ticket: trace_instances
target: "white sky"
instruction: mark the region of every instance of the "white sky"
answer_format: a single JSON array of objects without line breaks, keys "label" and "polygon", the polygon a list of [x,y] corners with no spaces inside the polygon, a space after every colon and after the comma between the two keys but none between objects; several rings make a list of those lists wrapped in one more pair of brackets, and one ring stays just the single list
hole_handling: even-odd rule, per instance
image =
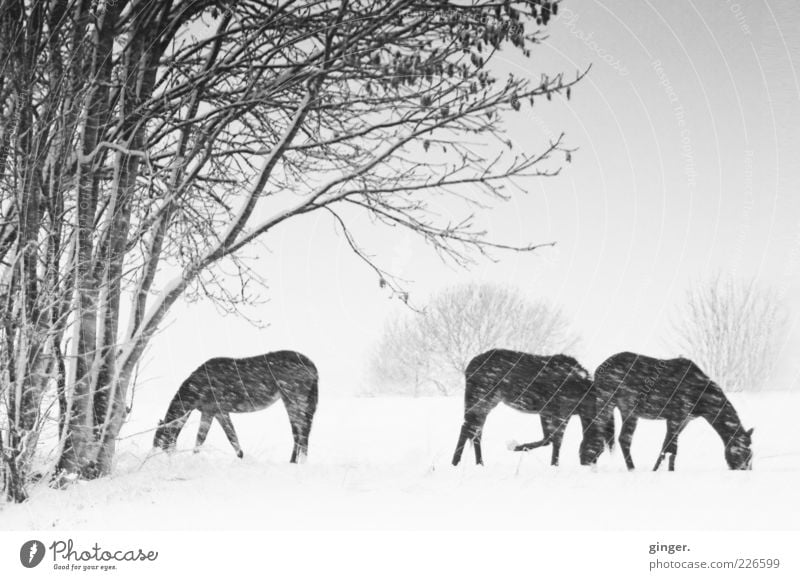
[{"label": "white sky", "polygon": [[[780,291],[792,309],[792,331],[784,350],[780,384],[797,383],[800,366],[793,354],[800,345],[798,289],[800,285],[800,154],[799,7],[794,0],[694,1],[566,0],[544,46],[535,48],[530,60],[506,51],[496,62],[500,79],[509,69],[533,75],[563,71],[569,76],[593,63],[589,76],[573,91],[571,100],[539,101],[508,118],[509,134],[515,145],[529,152],[539,149],[545,135],[566,132],[569,145],[580,148],[559,177],[523,183],[527,192],[483,217],[495,240],[515,244],[556,241],[558,246],[527,255],[501,254],[499,263],[481,262],[468,271],[443,265],[427,246],[395,229],[376,229],[364,220],[353,228],[363,244],[389,271],[413,281],[409,287],[417,301],[445,285],[474,278],[508,281],[536,298],[545,297],[563,306],[582,338],[577,355],[590,370],[615,351],[632,350],[657,356],[679,355],[669,347],[669,322],[689,286],[717,271],[758,279]],[[368,355],[387,317],[403,310],[378,284],[375,275],[352,254],[328,216],[320,213],[286,223],[264,240],[269,249],[258,264],[271,285],[270,302],[254,313],[270,326],[260,330],[235,317],[223,317],[209,304],[179,304],[173,309],[168,327],[154,339],[139,374],[141,389],[167,401],[190,371],[211,356],[246,356],[290,347],[311,356],[320,370],[322,395],[351,393],[363,381]]]}]

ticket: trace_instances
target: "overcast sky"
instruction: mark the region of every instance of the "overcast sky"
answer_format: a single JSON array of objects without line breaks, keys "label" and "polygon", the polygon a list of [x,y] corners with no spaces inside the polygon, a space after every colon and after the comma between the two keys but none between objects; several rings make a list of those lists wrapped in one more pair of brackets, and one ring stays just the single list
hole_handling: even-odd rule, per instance
[{"label": "overcast sky", "polygon": [[[589,370],[617,351],[632,350],[657,356],[685,355],[669,345],[670,324],[688,289],[716,272],[728,272],[773,287],[791,306],[791,330],[777,382],[792,385],[800,376],[800,361],[794,354],[800,346],[800,166],[800,37],[800,13],[796,0],[672,0],[668,2],[616,0],[565,0],[544,44],[528,58],[501,52],[496,65],[501,79],[509,70],[532,75],[593,69],[568,100],[539,101],[506,119],[513,144],[529,153],[538,149],[546,137],[566,131],[568,144],[579,149],[558,177],[524,182],[527,192],[481,217],[495,240],[512,244],[555,241],[557,247],[530,254],[499,254],[500,262],[480,262],[468,271],[442,264],[426,245],[395,230],[377,230],[365,222],[356,224],[354,231],[383,266],[406,279],[416,303],[442,286],[475,278],[509,282],[535,298],[550,299],[564,308],[582,339],[576,354]],[[403,311],[337,234],[328,215],[296,219],[273,232],[258,267],[270,282],[269,302],[255,312],[269,327],[260,330],[237,318],[221,316],[210,304],[181,304],[174,308],[167,328],[154,340],[139,374],[141,393],[168,400],[188,373],[211,356],[245,356],[286,348],[301,350],[315,361],[321,373],[321,395],[350,393],[362,384],[369,351],[387,317]]]}]

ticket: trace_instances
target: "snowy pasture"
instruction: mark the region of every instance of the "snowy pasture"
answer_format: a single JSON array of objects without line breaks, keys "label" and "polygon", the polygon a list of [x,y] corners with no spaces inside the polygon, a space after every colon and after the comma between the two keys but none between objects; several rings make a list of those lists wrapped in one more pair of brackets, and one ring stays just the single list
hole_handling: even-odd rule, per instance
[{"label": "snowy pasture", "polygon": [[703,420],[696,420],[682,433],[675,472],[651,472],[666,428],[664,422],[640,421],[632,448],[637,471],[628,473],[619,450],[603,455],[596,469],[579,466],[577,455],[581,427],[574,417],[567,430],[558,469],[549,466],[550,448],[519,455],[506,449],[508,440],[533,441],[542,434],[538,418],[501,407],[490,413],[483,437],[485,467],[476,466],[469,446],[459,467],[449,465],[462,419],[462,398],[326,398],[323,385],[306,465],[290,465],[291,437],[286,412],[280,402],[263,412],[232,415],[246,457],[237,459],[217,422],[200,454],[191,453],[200,418],[194,415],[178,440],[178,451],[171,455],[151,451],[153,430],[172,393],[156,393],[138,398],[130,420],[123,431],[114,476],[96,481],[77,483],[60,492],[39,484],[32,489],[30,502],[20,505],[0,504],[0,529],[132,530],[385,529],[797,529],[800,510],[800,447],[795,416],[800,405],[800,394],[776,393],[732,397],[745,426],[754,428],[754,470],[749,472],[731,472],[725,465],[721,440]]}]

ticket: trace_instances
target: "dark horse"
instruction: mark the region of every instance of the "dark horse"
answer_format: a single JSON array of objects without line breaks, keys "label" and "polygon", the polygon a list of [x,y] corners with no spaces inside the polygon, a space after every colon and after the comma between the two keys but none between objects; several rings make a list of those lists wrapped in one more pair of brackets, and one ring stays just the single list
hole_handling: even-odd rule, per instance
[{"label": "dark horse", "polygon": [[572,415],[580,415],[584,435],[580,451],[581,465],[593,464],[604,448],[603,440],[609,445],[613,444],[613,423],[605,424],[610,431],[610,438],[604,437],[595,421],[597,408],[588,372],[574,359],[565,355],[539,356],[507,350],[494,349],[473,358],[466,370],[465,408],[464,421],[452,461],[453,465],[458,465],[467,439],[472,440],[477,464],[482,465],[481,437],[484,424],[489,412],[502,402],[517,410],[528,413],[539,413],[544,436],[542,440],[511,447],[516,451],[525,451],[552,444],[551,465],[558,464],[561,443],[566,426]]},{"label": "dark horse", "polygon": [[669,471],[673,470],[678,448],[677,441],[679,435],[691,419],[701,417],[707,420],[724,442],[726,462],[731,469],[750,469],[752,465],[751,437],[753,429],[745,430],[734,408],[719,386],[706,376],[696,364],[685,358],[657,359],[628,352],[613,355],[600,365],[595,374],[595,388],[599,395],[600,423],[612,420],[614,406],[620,410],[622,423],[619,441],[628,469],[634,468],[630,450],[633,435],[639,418],[650,419],[663,419],[667,421],[667,432],[654,470],[658,469],[666,454],[670,454]]},{"label": "dark horse", "polygon": [[287,410],[294,440],[294,447],[290,462],[295,463],[306,458],[309,435],[318,399],[318,372],[312,361],[302,354],[291,351],[278,351],[247,358],[213,358],[204,363],[185,380],[170,403],[164,419],[160,421],[154,437],[154,446],[166,450],[174,449],[179,434],[192,410],[199,410],[202,416],[195,447],[196,453],[205,440],[214,418],[218,421],[239,458],[244,457],[229,413],[234,412],[251,412],[264,409],[281,398]]}]

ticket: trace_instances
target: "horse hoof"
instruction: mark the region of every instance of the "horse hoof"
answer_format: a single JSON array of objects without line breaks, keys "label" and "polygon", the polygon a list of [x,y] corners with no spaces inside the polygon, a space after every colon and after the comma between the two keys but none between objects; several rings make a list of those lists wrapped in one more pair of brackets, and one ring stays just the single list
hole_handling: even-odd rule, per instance
[{"label": "horse hoof", "polygon": [[237,457],[240,459],[244,458],[243,457],[243,453],[242,451],[238,451],[237,453]]},{"label": "horse hoof", "polygon": [[515,440],[509,440],[507,443],[507,449],[511,451],[516,451],[518,446],[518,442]]}]

